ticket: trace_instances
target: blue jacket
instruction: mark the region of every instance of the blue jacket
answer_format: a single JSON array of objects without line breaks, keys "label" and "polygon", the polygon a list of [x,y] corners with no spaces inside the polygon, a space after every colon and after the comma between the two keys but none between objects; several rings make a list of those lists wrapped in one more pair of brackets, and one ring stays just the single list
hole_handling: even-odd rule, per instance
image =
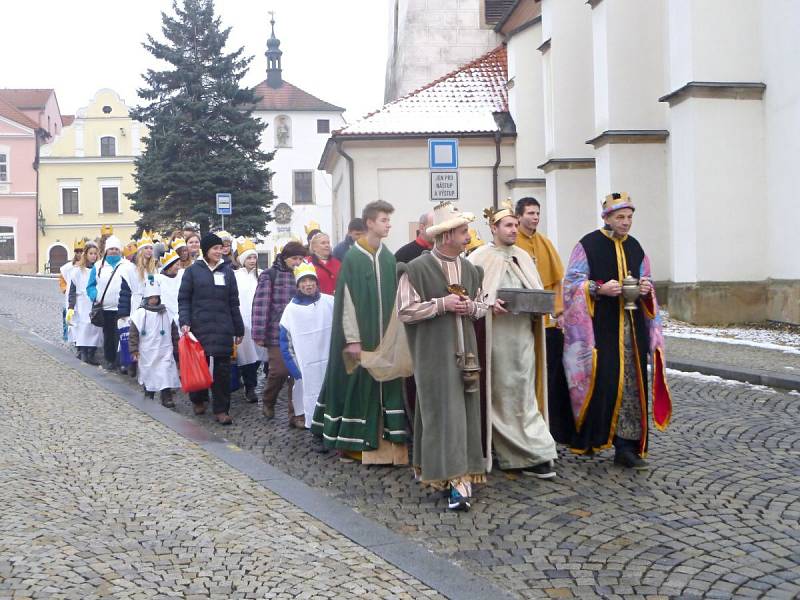
[{"label": "blue jacket", "polygon": [[[302,379],[302,375],[298,367],[290,333],[282,324],[279,329],[279,345],[282,356],[291,377],[296,380]],[[307,306],[317,302],[320,298],[319,290],[314,296],[308,296],[298,292],[292,299],[291,303],[303,306]]]}]

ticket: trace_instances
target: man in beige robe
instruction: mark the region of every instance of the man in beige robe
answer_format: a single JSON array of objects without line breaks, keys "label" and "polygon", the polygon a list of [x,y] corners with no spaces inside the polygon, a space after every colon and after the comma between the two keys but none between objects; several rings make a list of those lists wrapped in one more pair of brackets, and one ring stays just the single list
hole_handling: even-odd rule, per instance
[{"label": "man in beige robe", "polygon": [[486,315],[486,383],[487,445],[494,448],[499,468],[506,470],[518,470],[542,479],[554,478],[553,462],[557,457],[556,445],[546,422],[546,373],[543,317],[526,314],[513,315],[503,307],[503,301],[497,298],[497,289],[505,288],[544,289],[535,264],[525,251],[515,246],[519,221],[510,206],[503,206],[499,210],[489,209],[485,213],[493,234],[493,244],[477,249],[469,258],[472,263],[484,269],[483,291],[486,295],[485,303],[493,307]]}]

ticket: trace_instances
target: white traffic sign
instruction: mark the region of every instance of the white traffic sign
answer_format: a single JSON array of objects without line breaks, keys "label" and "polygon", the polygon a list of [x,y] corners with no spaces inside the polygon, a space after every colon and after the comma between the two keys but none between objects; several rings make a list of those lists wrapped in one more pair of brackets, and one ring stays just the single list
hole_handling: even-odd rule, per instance
[{"label": "white traffic sign", "polygon": [[431,171],[431,200],[435,201],[450,200],[458,200],[458,171]]},{"label": "white traffic sign", "polygon": [[458,139],[435,139],[428,139],[429,161],[429,169],[458,169]]},{"label": "white traffic sign", "polygon": [[219,215],[232,215],[232,195],[229,193],[216,193],[216,213]]}]

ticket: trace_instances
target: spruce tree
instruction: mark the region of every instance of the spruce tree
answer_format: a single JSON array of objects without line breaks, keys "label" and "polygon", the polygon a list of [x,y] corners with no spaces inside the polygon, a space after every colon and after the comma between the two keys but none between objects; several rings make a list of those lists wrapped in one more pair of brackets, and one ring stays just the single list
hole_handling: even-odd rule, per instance
[{"label": "spruce tree", "polygon": [[266,126],[252,116],[250,109],[256,100],[253,90],[239,86],[253,57],[243,57],[243,47],[226,55],[224,51],[231,28],[223,28],[219,17],[215,16],[213,0],[182,0],[182,6],[173,0],[174,17],[162,12],[162,32],[166,42],[158,41],[149,35],[144,46],[154,57],[169,64],[165,70],[149,70],[142,76],[147,86],[138,90],[139,97],[147,103],[132,110],[132,116],[150,127],[144,152],[136,161],[134,178],[138,189],[131,195],[132,207],[142,215],[137,222],[139,229],[163,230],[189,222],[198,223],[204,232],[219,221],[216,211],[216,192],[232,193],[233,215],[226,218],[226,228],[239,235],[264,235],[271,216],[269,210],[274,196],[268,189],[270,174],[267,164],[274,155],[260,149],[261,136]]}]

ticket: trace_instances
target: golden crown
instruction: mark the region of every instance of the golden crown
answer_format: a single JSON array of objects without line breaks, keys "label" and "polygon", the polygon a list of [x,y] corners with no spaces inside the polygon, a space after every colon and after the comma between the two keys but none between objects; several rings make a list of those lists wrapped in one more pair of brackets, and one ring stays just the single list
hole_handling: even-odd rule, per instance
[{"label": "golden crown", "polygon": [[602,214],[604,217],[614,211],[624,208],[630,208],[635,210],[635,207],[632,202],[628,193],[626,192],[619,193],[613,193],[606,196],[602,204]]},{"label": "golden crown", "polygon": [[317,230],[321,230],[321,225],[317,222],[312,220],[308,224],[304,226],[304,229],[307,236],[311,231]]},{"label": "golden crown", "polygon": [[513,216],[515,215],[511,199],[502,200],[497,208],[492,207],[486,208],[483,212],[484,217],[489,225],[493,225],[503,218],[509,216]]},{"label": "golden crown", "polygon": [[171,249],[176,250],[182,247],[186,247],[186,242],[184,238],[180,237],[174,238],[170,245]]},{"label": "golden crown", "polygon": [[256,246],[254,242],[249,239],[245,239],[243,242],[239,243],[236,249],[238,255],[241,256],[244,252],[252,250],[252,251],[256,251]]},{"label": "golden crown", "polygon": [[162,269],[166,268],[180,258],[175,249],[171,250],[162,257],[161,256],[160,262]]},{"label": "golden crown", "polygon": [[477,231],[473,228],[469,228],[470,239],[468,243],[465,248],[467,252],[471,251],[485,244],[485,243],[480,237]]},{"label": "golden crown", "polygon": [[109,236],[113,234],[113,226],[111,225],[102,225],[101,228],[101,236]]},{"label": "golden crown", "polygon": [[140,249],[145,246],[153,246],[153,241],[150,235],[147,235],[147,232],[144,232],[142,236],[136,243],[137,249]]},{"label": "golden crown", "polygon": [[138,248],[137,243],[132,241],[125,245],[122,251],[124,257],[128,258],[128,257],[132,256],[137,253]]},{"label": "golden crown", "polygon": [[86,241],[88,241],[84,238],[80,239],[76,239],[74,242],[73,249],[76,251],[85,249]]},{"label": "golden crown", "polygon": [[297,282],[303,277],[308,276],[318,277],[316,271],[313,265],[309,263],[302,262],[300,265],[293,270],[294,275]]}]

